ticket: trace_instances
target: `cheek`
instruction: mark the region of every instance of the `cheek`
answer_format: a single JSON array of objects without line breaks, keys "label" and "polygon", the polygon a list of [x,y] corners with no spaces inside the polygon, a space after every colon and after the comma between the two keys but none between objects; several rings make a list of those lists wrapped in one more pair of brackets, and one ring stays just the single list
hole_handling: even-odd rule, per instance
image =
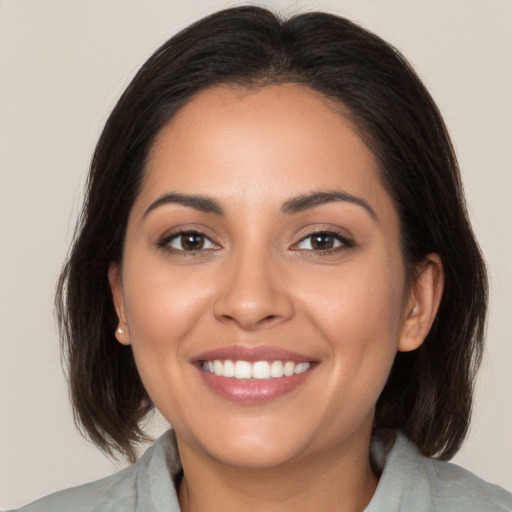
[{"label": "cheek", "polygon": [[203,274],[188,268],[173,268],[162,258],[147,258],[142,265],[134,256],[133,260],[138,264],[133,266],[129,260],[125,262],[125,277],[124,291],[130,338],[138,365],[149,359],[156,359],[161,363],[163,354],[171,352],[178,355],[183,347],[181,341],[199,324],[199,319],[209,307],[211,292],[205,284],[208,280]]},{"label": "cheek", "polygon": [[349,329],[374,330],[399,330],[404,294],[404,271],[392,262],[386,264],[382,259],[369,263],[355,261],[337,269],[322,269],[313,276],[307,276],[303,281],[300,287],[303,291],[301,301],[307,303],[311,309],[315,311],[314,316],[319,318],[318,322],[319,326],[330,326],[339,333],[345,332]]},{"label": "cheek", "polygon": [[146,258],[145,264],[140,264],[141,260],[133,259],[137,264],[132,266],[129,260],[125,261],[124,276],[124,291],[130,339],[136,364],[144,386],[155,405],[171,424],[178,425],[181,417],[186,415],[182,397],[190,395],[191,380],[187,372],[187,357],[190,353],[190,341],[201,322],[201,318],[209,308],[211,292],[204,285],[205,276],[203,276],[203,286],[200,286],[198,272],[181,269],[170,269],[164,260]]},{"label": "cheek", "polygon": [[304,285],[304,290],[309,290],[301,296],[304,308],[329,347],[333,361],[339,371],[332,374],[358,383],[358,386],[373,388],[379,393],[384,384],[395,356],[400,338],[404,283],[404,274],[401,268],[396,265],[383,263],[382,258],[371,265],[348,265],[337,273],[333,272],[329,275],[320,276]]}]

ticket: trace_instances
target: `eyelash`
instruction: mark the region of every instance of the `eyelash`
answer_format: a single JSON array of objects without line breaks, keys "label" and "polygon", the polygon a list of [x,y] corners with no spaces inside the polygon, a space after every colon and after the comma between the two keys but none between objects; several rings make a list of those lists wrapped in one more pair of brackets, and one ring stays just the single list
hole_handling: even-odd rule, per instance
[{"label": "eyelash", "polygon": [[[184,256],[194,255],[200,252],[215,250],[221,248],[216,244],[207,236],[202,232],[195,230],[183,230],[164,236],[157,244],[158,248],[162,248],[170,252]],[[298,243],[294,244],[290,249],[296,251],[310,252],[316,255],[325,255],[334,253],[341,250],[354,247],[354,243],[346,237],[335,231],[323,229],[318,229],[301,238]],[[313,248],[300,248],[299,245],[312,237],[320,235],[326,237],[331,237],[338,246],[323,250],[316,250]],[[176,248],[171,246],[171,243],[185,236],[197,236],[202,238],[204,243],[210,244],[214,247],[211,247],[188,250],[183,248],[183,239],[181,243],[181,249]]]},{"label": "eyelash", "polygon": [[[297,251],[305,251],[313,253],[316,255],[325,255],[332,254],[341,250],[354,247],[354,242],[336,231],[324,229],[318,229],[303,237],[298,243],[294,245],[291,249]],[[315,236],[333,237],[334,243],[338,242],[339,245],[331,248],[322,250],[309,249],[302,249],[298,246],[303,242],[314,237]]]},{"label": "eyelash", "polygon": [[[210,238],[200,231],[190,229],[186,229],[164,236],[157,244],[158,248],[162,248],[173,253],[185,256],[197,254],[199,252],[214,250],[221,248],[210,239]],[[172,242],[186,236],[195,236],[203,238],[203,243],[208,243],[215,247],[209,247],[207,248],[201,247],[195,250],[187,250],[183,248],[179,249],[171,246]],[[180,245],[183,247],[183,238]]]}]

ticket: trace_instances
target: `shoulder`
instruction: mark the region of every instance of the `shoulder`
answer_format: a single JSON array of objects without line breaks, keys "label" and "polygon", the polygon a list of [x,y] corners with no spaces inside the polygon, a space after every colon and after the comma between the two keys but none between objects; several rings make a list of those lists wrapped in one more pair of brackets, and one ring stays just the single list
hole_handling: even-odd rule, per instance
[{"label": "shoulder", "polygon": [[421,511],[480,512],[484,510],[491,512],[512,512],[512,495],[501,487],[488,483],[466,470],[454,464],[439,461],[421,455],[416,448],[403,434],[395,433],[391,441],[389,434],[376,441],[373,451],[380,460],[383,470],[377,491],[367,511],[394,511],[399,512],[409,510]]},{"label": "shoulder", "polygon": [[181,470],[173,433],[168,431],[154,443],[136,463],[108,477],[89,483],[54,493],[21,508],[17,512],[54,512],[58,511],[75,512],[112,512],[116,511],[131,512],[161,512],[160,502],[165,502],[168,506],[164,509],[171,512],[180,511],[173,483],[176,476]]},{"label": "shoulder", "polygon": [[451,463],[447,463],[423,457],[424,474],[429,476],[433,493],[433,500],[439,510],[483,511],[495,511],[512,512],[512,495],[503,488],[485,481],[461,467]]},{"label": "shoulder", "polygon": [[51,494],[19,509],[19,512],[54,512],[59,510],[77,512],[89,512],[98,510],[105,511],[122,510],[130,512],[135,510],[136,492],[135,493],[137,465],[133,465],[120,471],[113,475],[99,480]]}]

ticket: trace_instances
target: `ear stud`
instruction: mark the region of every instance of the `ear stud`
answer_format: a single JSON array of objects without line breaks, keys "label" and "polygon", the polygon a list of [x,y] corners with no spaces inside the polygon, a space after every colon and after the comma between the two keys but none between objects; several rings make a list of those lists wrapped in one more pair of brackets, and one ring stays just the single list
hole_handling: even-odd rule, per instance
[{"label": "ear stud", "polygon": [[124,334],[125,331],[120,327],[117,328],[117,333],[120,334]]}]

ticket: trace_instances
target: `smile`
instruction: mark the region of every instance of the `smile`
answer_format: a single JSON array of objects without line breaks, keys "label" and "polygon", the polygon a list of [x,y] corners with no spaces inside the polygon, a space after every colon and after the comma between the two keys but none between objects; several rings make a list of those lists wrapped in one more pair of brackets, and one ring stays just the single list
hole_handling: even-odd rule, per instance
[{"label": "smile", "polygon": [[301,354],[280,348],[267,346],[249,347],[241,345],[233,345],[207,351],[195,356],[191,361],[197,369],[202,380],[208,389],[218,396],[241,405],[252,405],[261,404],[278,399],[292,393],[310,379],[315,370],[321,362],[312,355]]},{"label": "smile", "polygon": [[311,367],[311,363],[307,362],[279,361],[281,360],[251,362],[243,360],[226,360],[222,361],[217,359],[212,361],[203,361],[201,365],[202,371],[221,377],[232,378],[242,380],[266,380],[287,377],[304,373]]}]

